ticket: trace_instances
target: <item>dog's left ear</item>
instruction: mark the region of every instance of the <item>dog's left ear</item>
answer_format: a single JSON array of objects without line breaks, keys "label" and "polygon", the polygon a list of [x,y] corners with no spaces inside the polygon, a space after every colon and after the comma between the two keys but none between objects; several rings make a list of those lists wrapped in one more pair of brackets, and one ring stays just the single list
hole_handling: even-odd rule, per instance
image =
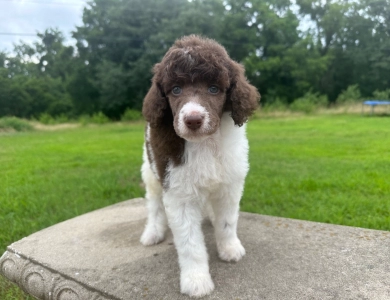
[{"label": "dog's left ear", "polygon": [[233,61],[232,66],[230,72],[231,84],[227,92],[227,101],[226,110],[231,110],[231,116],[234,121],[235,125],[242,126],[248,119],[258,107],[258,103],[260,99],[260,95],[256,88],[248,82],[245,76],[245,72],[244,67],[240,64]]}]

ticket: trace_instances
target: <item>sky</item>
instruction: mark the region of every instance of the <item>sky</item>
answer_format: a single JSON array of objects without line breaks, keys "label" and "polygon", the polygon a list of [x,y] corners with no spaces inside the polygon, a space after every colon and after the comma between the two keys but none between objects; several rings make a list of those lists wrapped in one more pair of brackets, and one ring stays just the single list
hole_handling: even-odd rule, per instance
[{"label": "sky", "polygon": [[72,44],[71,35],[71,31],[75,30],[77,24],[79,27],[82,23],[82,12],[87,0],[0,0],[0,51],[5,51],[12,54],[13,44],[21,40],[28,43],[35,41],[37,32],[41,32],[50,27],[57,28],[67,37],[66,44]]}]

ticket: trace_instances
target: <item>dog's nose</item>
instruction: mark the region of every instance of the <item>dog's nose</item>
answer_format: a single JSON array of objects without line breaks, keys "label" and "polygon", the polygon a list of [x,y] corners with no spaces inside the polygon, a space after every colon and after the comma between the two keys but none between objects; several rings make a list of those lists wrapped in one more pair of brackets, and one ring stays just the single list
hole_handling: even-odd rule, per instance
[{"label": "dog's nose", "polygon": [[194,115],[190,115],[186,116],[184,120],[187,127],[192,130],[195,130],[200,128],[203,122],[203,117],[200,115],[196,114]]}]

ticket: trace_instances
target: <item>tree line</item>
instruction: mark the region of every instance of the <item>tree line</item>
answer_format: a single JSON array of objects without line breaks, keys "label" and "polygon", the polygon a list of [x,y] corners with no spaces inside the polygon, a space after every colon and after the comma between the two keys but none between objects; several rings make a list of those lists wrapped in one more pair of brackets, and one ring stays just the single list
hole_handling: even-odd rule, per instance
[{"label": "tree line", "polygon": [[66,45],[63,33],[53,27],[37,34],[38,41],[32,44],[21,42],[15,45],[12,53],[0,52],[0,116],[14,116],[26,118],[37,118],[44,113],[53,116],[63,115],[74,117],[102,112],[111,119],[119,119],[126,109],[139,110],[150,83],[152,65],[159,61],[175,40],[181,36],[194,33],[212,38],[224,45],[231,57],[245,65],[248,79],[259,89],[264,103],[280,102],[290,104],[308,92],[324,95],[329,103],[334,103],[342,91],[353,85],[365,98],[390,88],[390,0],[191,0],[90,0],[83,11],[82,24],[72,32],[73,46]]}]

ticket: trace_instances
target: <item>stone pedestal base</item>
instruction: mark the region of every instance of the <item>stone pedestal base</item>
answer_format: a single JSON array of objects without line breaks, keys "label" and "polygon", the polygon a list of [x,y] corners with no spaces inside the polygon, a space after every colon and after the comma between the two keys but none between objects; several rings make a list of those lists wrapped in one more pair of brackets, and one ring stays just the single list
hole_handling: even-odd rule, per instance
[{"label": "stone pedestal base", "polygon": [[[390,300],[390,232],[386,232],[265,216],[246,213],[240,214],[238,233],[247,253],[243,260],[237,263],[227,263],[218,259],[212,226],[208,223],[203,226],[210,259],[210,272],[215,284],[215,292],[203,299],[289,299],[363,299]],[[179,292],[179,270],[176,253],[170,232],[164,242],[155,246],[145,247],[138,243],[147,217],[142,198],[127,201],[86,214],[43,230],[10,245],[0,260],[0,271],[7,278],[38,299],[62,300],[145,299],[188,299]]]}]

